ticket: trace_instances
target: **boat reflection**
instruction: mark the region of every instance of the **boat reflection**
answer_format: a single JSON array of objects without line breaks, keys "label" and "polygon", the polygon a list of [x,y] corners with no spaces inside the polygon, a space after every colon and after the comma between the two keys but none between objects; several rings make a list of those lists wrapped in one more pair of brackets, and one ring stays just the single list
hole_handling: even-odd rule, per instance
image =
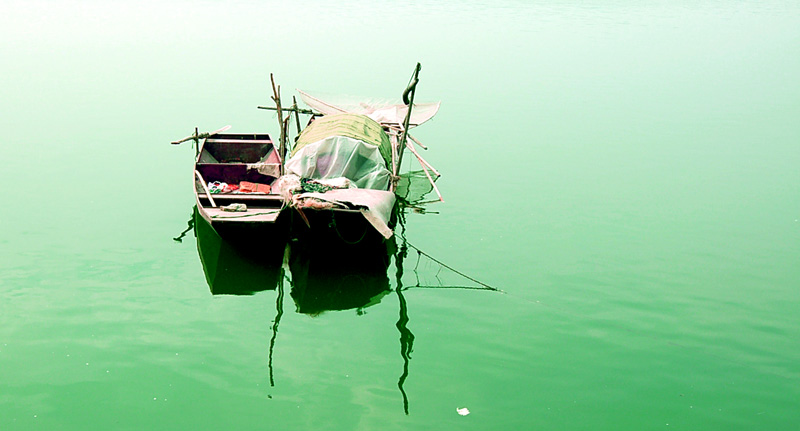
[{"label": "boat reflection", "polygon": [[255,231],[237,243],[221,238],[206,220],[202,218],[195,206],[193,218],[198,252],[210,291],[215,295],[247,295],[266,290],[275,290],[283,274],[282,264],[286,245],[286,239],[272,237],[267,234]]},{"label": "boat reflection", "polygon": [[288,241],[284,238],[273,237],[270,231],[262,232],[256,230],[236,243],[229,238],[221,238],[195,208],[193,221],[197,242],[198,252],[210,291],[215,295],[250,295],[256,292],[276,289],[287,267],[290,274],[291,295],[299,313],[315,315],[328,311],[362,309],[378,303],[382,297],[391,292],[387,271],[394,246],[394,241],[386,241],[378,235],[370,236],[355,244],[327,238],[331,231],[301,233],[303,238]]},{"label": "boat reflection", "polygon": [[[272,322],[268,361],[270,384],[275,385],[273,359],[280,322],[284,312],[284,281],[289,280],[290,292],[298,313],[316,316],[329,311],[356,310],[360,315],[365,308],[375,305],[392,293],[398,296],[400,313],[396,326],[400,335],[400,351],[404,366],[397,384],[402,396],[404,412],[408,415],[408,398],[403,386],[408,376],[410,356],[413,347],[414,335],[408,328],[408,307],[401,284],[393,290],[388,273],[390,262],[394,256],[399,284],[402,273],[402,261],[407,249],[402,246],[403,255],[398,254],[394,239],[386,240],[379,235],[364,235],[344,229],[351,229],[344,219],[339,221],[339,228],[314,230],[298,230],[293,241],[274,237],[274,230],[263,232],[254,231],[246,237],[236,242],[220,237],[195,208],[187,230],[195,230],[198,252],[210,291],[214,295],[251,295],[259,291],[276,290],[275,318]],[[359,237],[360,241],[350,242],[344,238]],[[312,225],[331,226],[318,220]],[[183,235],[175,239],[179,242]]]},{"label": "boat reflection", "polygon": [[[342,227],[329,228],[316,230],[307,228],[299,231],[296,238],[290,242],[288,263],[292,281],[291,295],[297,307],[297,312],[312,315],[316,315],[329,311],[356,309],[359,314],[365,308],[379,303],[384,296],[391,292],[387,271],[391,255],[394,250],[394,241],[385,239],[362,224],[360,228],[367,235],[357,234],[359,241],[351,242],[344,240],[348,233],[342,231]],[[348,226],[340,221],[339,226]],[[332,225],[326,222],[325,226]]]}]

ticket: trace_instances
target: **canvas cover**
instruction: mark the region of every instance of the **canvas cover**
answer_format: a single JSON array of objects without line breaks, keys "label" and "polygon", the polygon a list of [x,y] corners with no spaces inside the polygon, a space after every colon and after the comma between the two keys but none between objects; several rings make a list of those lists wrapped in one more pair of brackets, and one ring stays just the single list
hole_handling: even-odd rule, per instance
[{"label": "canvas cover", "polygon": [[301,178],[309,178],[317,180],[328,180],[343,177],[348,178],[358,189],[388,190],[391,175],[380,152],[379,147],[360,140],[345,136],[331,136],[315,142],[296,147],[295,152],[285,165],[285,174],[294,174]]},{"label": "canvas cover", "polygon": [[333,137],[346,137],[361,141],[368,145],[376,146],[387,167],[391,164],[391,144],[388,136],[384,131],[381,125],[364,115],[346,113],[342,114],[326,115],[315,120],[304,129],[298,138],[292,151],[292,158],[306,146]]},{"label": "canvas cover", "polygon": [[393,231],[388,226],[394,204],[396,199],[394,193],[388,191],[357,189],[335,189],[322,193],[302,193],[295,198],[300,199],[305,199],[312,198],[328,202],[358,209],[370,224],[382,235],[388,239],[393,235]]}]

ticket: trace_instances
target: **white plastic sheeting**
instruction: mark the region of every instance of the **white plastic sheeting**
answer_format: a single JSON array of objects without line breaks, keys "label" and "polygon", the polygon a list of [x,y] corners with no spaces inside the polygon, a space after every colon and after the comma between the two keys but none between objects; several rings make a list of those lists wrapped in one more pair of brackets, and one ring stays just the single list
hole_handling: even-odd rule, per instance
[{"label": "white plastic sheeting", "polygon": [[[319,93],[319,97],[311,95],[303,91],[298,90],[302,100],[311,108],[323,114],[328,115],[343,113],[351,113],[365,115],[382,124],[390,123],[402,125],[409,108],[401,100],[372,98],[360,98],[348,96],[336,96]],[[417,126],[427,121],[437,113],[441,103],[436,102],[432,103],[414,103],[410,120],[410,127]]]},{"label": "white plastic sheeting", "polygon": [[391,174],[388,170],[377,146],[371,145],[359,140],[341,136],[333,136],[303,147],[285,163],[285,172],[303,178],[321,179],[322,180],[343,177],[348,178],[358,189],[388,190]]}]

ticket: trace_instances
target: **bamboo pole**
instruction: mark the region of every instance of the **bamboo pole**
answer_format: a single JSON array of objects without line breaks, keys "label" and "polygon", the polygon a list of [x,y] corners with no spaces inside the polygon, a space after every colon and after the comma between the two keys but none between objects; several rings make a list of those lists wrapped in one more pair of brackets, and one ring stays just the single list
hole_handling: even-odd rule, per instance
[{"label": "bamboo pole", "polygon": [[195,128],[195,132],[194,134],[175,141],[172,141],[171,144],[176,145],[189,140],[195,140],[195,143],[199,143],[199,139],[205,139],[218,133],[225,132],[232,127],[228,125],[213,132],[209,132],[199,133],[197,127]]},{"label": "bamboo pole", "polygon": [[291,118],[291,114],[292,113],[288,114],[284,121],[284,125],[283,130],[284,130],[283,137],[284,157],[288,151],[288,147],[287,145],[288,141],[288,137],[289,123]]},{"label": "bamboo pole", "polygon": [[408,134],[408,138],[425,150],[428,150],[428,147],[423,144],[418,140],[414,137],[412,135]]},{"label": "bamboo pole", "polygon": [[400,169],[401,169],[407,135],[413,104],[414,98],[416,91],[416,86],[418,83],[418,76],[421,69],[421,64],[417,63],[412,79],[410,83],[404,92],[403,96],[404,102],[406,102],[408,109],[406,116],[404,120],[403,129],[399,144],[400,145],[397,166],[394,175],[398,175]]},{"label": "bamboo pole", "polygon": [[[280,90],[280,86],[276,86],[272,72],[270,76],[273,92],[272,98],[276,105],[276,109],[278,116],[279,128],[280,126],[279,154],[282,160],[285,160],[285,136],[286,138],[285,125],[281,107]],[[281,174],[283,174],[283,165],[281,165]]]},{"label": "bamboo pole", "polygon": [[440,202],[444,202],[443,198],[438,188],[435,184],[435,182],[432,178],[427,168],[419,156],[415,153],[414,153],[417,157],[420,162],[421,166],[422,164],[423,171],[426,175],[434,190],[436,192]]},{"label": "bamboo pole", "polygon": [[406,145],[409,149],[418,159],[423,167],[427,167],[428,168],[436,174],[437,178],[442,176],[441,175],[430,163],[429,163],[422,158],[419,154],[413,147],[412,145],[407,142],[406,141]]},{"label": "bamboo pole", "polygon": [[[428,150],[428,147],[423,144],[409,133],[407,136],[410,139],[423,149]],[[395,130],[399,132],[403,130],[402,125],[398,125],[386,124],[388,128]]]},{"label": "bamboo pole", "polygon": [[342,113],[347,113],[347,110],[319,99],[304,92],[300,90],[297,91],[306,97],[306,98],[311,99],[318,103],[326,106],[331,109],[338,111]]},{"label": "bamboo pole", "polygon": [[398,138],[396,134],[391,134],[390,136],[392,151],[392,172],[396,172],[396,162],[398,146]]},{"label": "bamboo pole", "polygon": [[[284,111],[290,111],[297,112],[301,114],[314,115],[318,116],[322,115],[321,113],[314,111],[310,109],[301,108],[297,107],[298,108],[289,107],[291,108],[283,108]],[[277,107],[265,106],[257,106],[257,109],[272,110],[277,110]]]},{"label": "bamboo pole", "polygon": [[396,190],[399,177],[393,174],[397,171],[396,164],[398,143],[397,136],[394,132],[387,135],[389,135],[391,146],[391,155],[392,171],[390,186],[390,191],[394,193]]},{"label": "bamboo pole", "polygon": [[[406,142],[406,146],[413,152],[420,161],[420,163],[425,165],[429,168],[436,174],[437,178],[442,175],[429,163],[421,157],[412,146]],[[417,141],[410,135],[406,135],[423,148],[426,149],[428,148]],[[395,130],[402,130],[400,127]]]},{"label": "bamboo pole", "polygon": [[[418,160],[423,170],[429,181],[439,197],[439,201],[431,201],[434,202],[444,202],[442,196],[430,174],[427,169],[429,169],[436,174],[437,178],[442,175],[429,163],[422,158],[420,154],[416,151],[412,145],[407,142],[406,141],[405,145],[415,156]],[[396,139],[396,130],[393,130],[391,137]],[[394,167],[394,153],[393,156],[393,169]]]},{"label": "bamboo pole", "polygon": [[217,206],[211,195],[211,194],[207,186],[205,181],[199,171],[195,170],[194,172],[196,177],[200,182],[212,206],[212,207],[216,208]]},{"label": "bamboo pole", "polygon": [[[428,201],[417,202],[416,204],[417,206],[424,205],[432,203],[442,202],[444,201],[436,200],[430,200]],[[435,213],[438,214],[438,213],[439,212]]]},{"label": "bamboo pole", "polygon": [[297,129],[297,134],[299,135],[301,131],[301,127],[299,115],[300,113],[298,109],[296,98],[295,96],[292,96],[293,101],[292,110],[295,114],[296,125]]}]

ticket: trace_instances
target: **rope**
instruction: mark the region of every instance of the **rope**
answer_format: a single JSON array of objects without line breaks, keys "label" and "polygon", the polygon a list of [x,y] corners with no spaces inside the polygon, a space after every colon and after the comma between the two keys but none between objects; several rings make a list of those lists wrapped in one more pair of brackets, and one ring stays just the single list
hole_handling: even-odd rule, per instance
[{"label": "rope", "polygon": [[[419,256],[424,256],[429,259],[447,269],[465,278],[478,284],[484,288],[479,290],[487,290],[496,291],[502,293],[506,293],[504,290],[496,288],[480,281],[462,272],[457,270],[424,252],[412,244],[408,242],[404,236],[403,240],[405,244],[417,251],[418,257],[417,266],[419,263]],[[419,286],[422,287],[427,287],[425,286]],[[415,268],[416,271],[416,265]]]},{"label": "rope", "polygon": [[368,229],[365,225],[364,231],[359,239],[353,242],[349,241],[342,236],[336,224],[335,217],[335,213],[333,210],[331,213],[331,222],[328,227],[332,227],[337,234],[341,240],[347,244],[352,245],[359,243],[365,238]]}]

